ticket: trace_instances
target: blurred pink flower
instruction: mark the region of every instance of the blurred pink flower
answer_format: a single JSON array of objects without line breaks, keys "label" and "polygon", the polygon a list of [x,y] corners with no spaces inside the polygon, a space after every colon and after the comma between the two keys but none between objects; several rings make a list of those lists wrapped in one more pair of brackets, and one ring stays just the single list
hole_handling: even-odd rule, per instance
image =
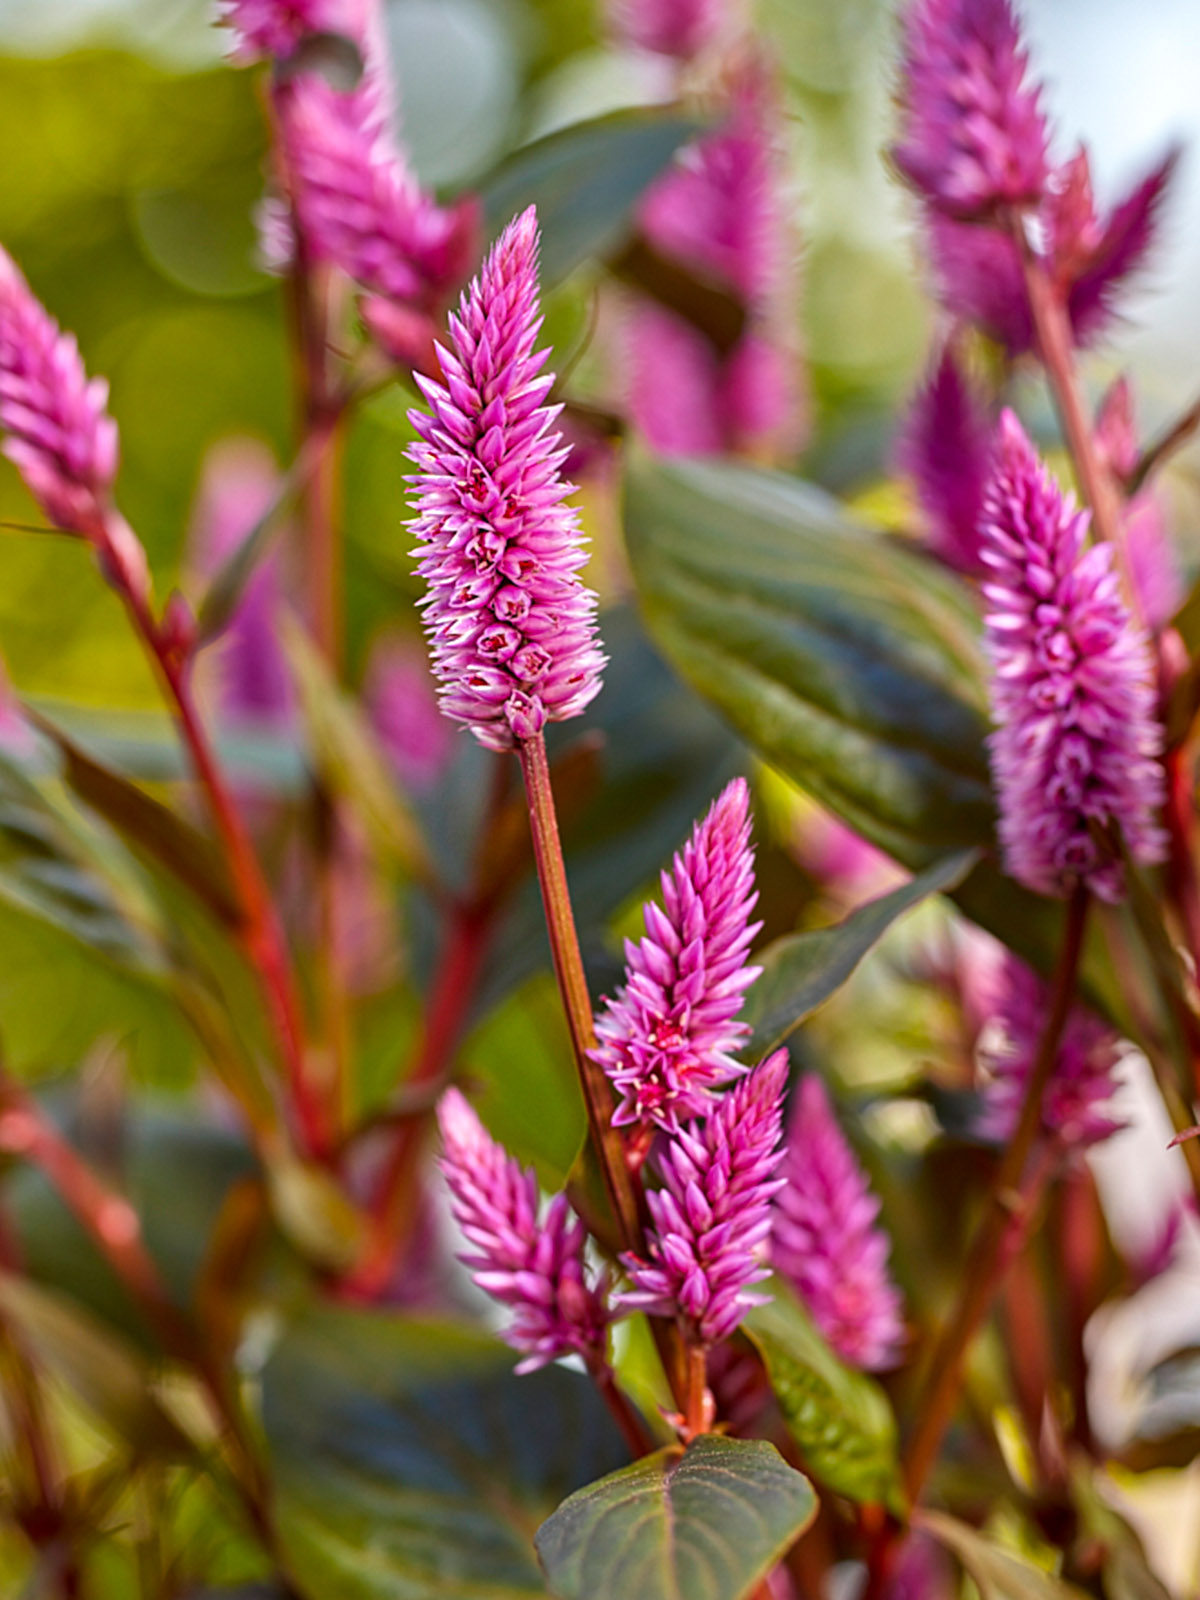
[{"label": "blurred pink flower", "polygon": [[901,1298],[886,1269],[890,1243],[877,1222],[880,1205],[836,1121],[822,1080],[813,1073],[802,1078],[795,1095],[780,1174],[785,1181],[776,1199],[771,1248],[774,1269],[793,1285],[823,1335],[843,1360],[866,1369],[887,1368],[897,1361],[904,1337]]},{"label": "blurred pink flower", "polygon": [[[283,599],[279,557],[271,552],[258,563],[218,644],[214,645],[216,690],[222,716],[230,723],[285,730],[293,725],[295,701],[290,674],[277,631]],[[269,449],[251,439],[227,439],[211,449],[204,466],[188,536],[192,562],[199,574],[210,580],[240,547],[274,499],[281,479]]]},{"label": "blurred pink flower", "polygon": [[723,355],[705,332],[672,310],[642,298],[630,308],[626,333],[632,413],[638,426],[655,448],[676,454],[711,454],[726,450],[780,453],[799,444],[802,407],[794,337],[787,327],[793,264],[778,145],[780,110],[772,74],[763,60],[750,58],[737,67],[728,87],[729,109],[722,127],[689,147],[643,199],[639,217],[645,238],[656,252],[732,293],[744,307],[747,324],[732,349]]},{"label": "blurred pink flower", "polygon": [[908,874],[890,858],[829,812],[815,805],[804,811],[797,823],[790,847],[802,866],[843,904],[852,907],[891,890],[907,880]]},{"label": "blurred pink flower", "polygon": [[934,368],[913,396],[898,443],[897,456],[901,469],[912,479],[925,520],[929,547],[947,563],[969,574],[981,571],[979,520],[990,465],[991,423],[987,410],[962,367],[953,340],[947,341]]},{"label": "blurred pink flower", "polygon": [[608,15],[613,32],[622,42],[639,48],[685,61],[695,56],[718,36],[728,22],[731,0],[609,0]]},{"label": "blurred pink flower", "polygon": [[435,786],[454,754],[454,731],[439,710],[425,648],[418,639],[395,635],[378,639],[371,650],[364,690],[366,704],[373,727],[401,782],[416,794]]}]

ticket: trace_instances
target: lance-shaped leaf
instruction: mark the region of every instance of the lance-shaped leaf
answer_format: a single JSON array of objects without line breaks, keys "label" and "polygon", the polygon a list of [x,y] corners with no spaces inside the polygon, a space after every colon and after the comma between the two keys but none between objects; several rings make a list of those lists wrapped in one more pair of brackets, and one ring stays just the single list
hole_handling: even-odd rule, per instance
[{"label": "lance-shaped leaf", "polygon": [[519,149],[482,183],[480,196],[489,238],[529,205],[536,204],[542,233],[541,274],[543,286],[556,284],[589,257],[599,257],[621,244],[630,229],[634,207],[641,194],[663,172],[679,147],[705,129],[703,120],[662,110],[624,110],[564,128]]},{"label": "lance-shaped leaf", "polygon": [[903,1498],[898,1467],[895,1418],[885,1393],[874,1380],[844,1364],[829,1347],[794,1294],[777,1279],[772,1284],[773,1302],[753,1311],[743,1326],[763,1359],[784,1420],[799,1447],[804,1464],[822,1485],[859,1502],[884,1504],[897,1511],[903,1508]]},{"label": "lance-shaped leaf", "polygon": [[565,1495],[629,1459],[626,1450],[592,1384],[581,1375],[554,1366],[518,1379],[512,1372],[513,1354],[469,1327],[341,1309],[312,1309],[290,1327],[274,1350],[263,1375],[263,1418],[271,1457],[279,1543],[297,1594],[316,1600],[374,1600],[533,1600],[546,1594],[531,1540],[539,1523]]},{"label": "lance-shaped leaf", "polygon": [[537,1532],[536,1546],[552,1590],[562,1600],[597,1600],[601,1595],[631,1600],[743,1600],[806,1528],[815,1511],[817,1501],[806,1479],[786,1464],[770,1443],[702,1434],[685,1451],[662,1450],[574,1494]]},{"label": "lance-shaped leaf", "polygon": [[915,554],[851,522],[835,501],[784,475],[724,463],[655,461],[635,459],[628,482],[625,532],[649,630],[673,663],[769,760],[876,844],[910,867],[920,869],[952,848],[985,843],[992,835],[992,805],[984,742],[987,726],[975,612],[966,586]]},{"label": "lance-shaped leaf", "polygon": [[858,965],[893,925],[896,920],[934,894],[955,889],[980,858],[977,850],[965,850],[946,856],[896,890],[867,903],[833,926],[781,937],[754,957],[763,970],[747,997],[745,1016],[755,1030],[747,1049],[748,1057],[757,1060],[784,1041],[803,1021],[849,979]]},{"label": "lance-shaped leaf", "polygon": [[982,1600],[1084,1600],[1083,1591],[1043,1571],[963,1522],[939,1512],[922,1511],[914,1516],[914,1522],[955,1555],[977,1586]]}]

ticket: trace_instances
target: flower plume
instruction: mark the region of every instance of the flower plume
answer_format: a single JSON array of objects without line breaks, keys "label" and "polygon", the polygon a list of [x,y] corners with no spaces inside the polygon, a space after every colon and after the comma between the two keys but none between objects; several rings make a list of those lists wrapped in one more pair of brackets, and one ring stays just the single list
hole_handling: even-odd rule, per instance
[{"label": "flower plume", "polygon": [[653,1124],[669,1129],[709,1108],[713,1090],[745,1070],[730,1055],[750,1034],[749,1026],[737,1020],[745,993],[760,969],[746,965],[747,950],[758,926],[749,921],[756,900],[747,785],[740,777],[729,784],[662,878],[663,907],[649,901],[644,908],[645,936],[638,942],[626,941],[627,983],[597,1017],[595,1057],[623,1098],[613,1120],[618,1124]]},{"label": "flower plume", "polygon": [[604,659],[596,639],[595,598],[577,576],[586,559],[577,514],[564,503],[572,488],[560,477],[564,451],[552,427],[558,409],[543,404],[554,379],[541,371],[549,351],[534,349],[538,330],[536,215],[531,207],[506,228],[450,320],[450,348],[438,348],[445,384],[417,375],[432,414],[409,413],[420,440],[411,448],[418,515],[413,525],[428,591],[423,603],[442,709],[492,749],[505,750],[538,733],[546,723],[576,716],[597,695]]},{"label": "flower plume", "polygon": [[866,1369],[886,1368],[897,1360],[904,1336],[900,1296],[887,1271],[888,1239],[877,1224],[880,1205],[836,1121],[821,1079],[811,1073],[802,1080],[795,1097],[780,1175],[785,1181],[776,1199],[771,1251],[775,1269],[794,1286],[822,1333],[845,1361]]},{"label": "flower plume", "polygon": [[1106,901],[1123,893],[1121,866],[1095,837],[1095,830],[1118,824],[1134,860],[1147,865],[1162,858],[1166,841],[1156,819],[1164,792],[1151,665],[1145,637],[1135,626],[1121,597],[1109,545],[1084,546],[1089,516],[1075,509],[1038,457],[1012,412],[1002,414],[997,462],[985,498],[982,527],[994,731],[990,743],[1006,868],[1016,879],[1040,893],[1063,896],[1081,882]]},{"label": "flower plume", "polygon": [[979,568],[978,519],[990,463],[990,421],[959,361],[953,342],[948,340],[933,371],[914,396],[897,451],[901,466],[913,480],[919,504],[927,522],[929,546],[944,560],[963,571],[976,572]]},{"label": "flower plume", "polygon": [[527,1372],[573,1352],[593,1362],[603,1358],[609,1315],[605,1305],[604,1285],[589,1282],[584,1262],[585,1228],[571,1211],[565,1195],[556,1196],[539,1222],[539,1192],[533,1170],[525,1170],[492,1139],[459,1090],[449,1089],[438,1104],[438,1119],[444,1148],[440,1164],[450,1190],[453,1213],[470,1247],[460,1258],[482,1290],[514,1311],[504,1338],[525,1356],[517,1371]]},{"label": "flower plume", "polygon": [[751,1287],[770,1275],[765,1259],[771,1227],[771,1199],[782,1183],[775,1175],[781,1156],[782,1104],[787,1074],[787,1051],[779,1050],[737,1083],[708,1116],[669,1136],[658,1162],[665,1186],[647,1195],[652,1220],[647,1259],[623,1256],[633,1286],[620,1297],[621,1308],[682,1317],[702,1343],[713,1344],[729,1336],[750,1308],[769,1299]]},{"label": "flower plume", "polygon": [[726,22],[730,0],[610,0],[608,11],[610,24],[618,39],[632,46],[685,61],[694,57],[719,34]]}]

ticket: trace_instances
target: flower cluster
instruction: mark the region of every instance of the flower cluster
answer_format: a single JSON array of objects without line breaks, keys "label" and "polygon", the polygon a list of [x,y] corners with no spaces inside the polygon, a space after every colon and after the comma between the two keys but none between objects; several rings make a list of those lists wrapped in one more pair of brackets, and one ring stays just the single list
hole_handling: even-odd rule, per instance
[{"label": "flower cluster", "polygon": [[118,429],[107,411],[108,385],[102,378],[88,379],[74,336],[63,332],[38,301],[10,256],[0,247],[0,428],[6,436],[2,452],[16,465],[28,489],[53,525],[91,541],[107,578],[121,591],[144,602],[151,586],[145,555],[135,535],[112,505],[111,494],[118,463]]},{"label": "flower cluster", "polygon": [[1095,834],[1116,823],[1134,859],[1146,865],[1162,858],[1166,841],[1156,819],[1164,793],[1151,663],[1145,638],[1133,623],[1121,596],[1108,545],[1084,546],[1089,517],[1065,497],[1010,411],[1001,416],[997,462],[984,499],[981,556],[986,570],[987,640],[992,669],[992,767],[1000,804],[1000,832],[1008,872],[1042,894],[1063,895],[1081,881],[1104,900],[1120,899],[1123,889],[1121,866]]},{"label": "flower cluster", "polygon": [[627,982],[597,1018],[595,1057],[623,1098],[613,1120],[618,1124],[650,1124],[674,1130],[682,1119],[702,1114],[712,1104],[713,1090],[746,1070],[730,1055],[751,1032],[738,1018],[746,991],[760,970],[747,964],[747,952],[758,925],[749,922],[756,899],[746,782],[737,778],[729,784],[662,878],[663,908],[650,901],[644,908],[645,936],[637,943],[626,941]]},{"label": "flower cluster", "polygon": [[538,1187],[532,1170],[525,1170],[493,1140],[463,1096],[452,1088],[442,1097],[437,1110],[443,1145],[441,1168],[450,1190],[454,1215],[471,1249],[461,1257],[479,1287],[515,1313],[504,1338],[525,1356],[517,1370],[525,1373],[574,1352],[590,1363],[603,1362],[609,1316],[604,1283],[590,1280],[584,1259],[586,1229],[573,1214],[564,1195],[557,1195],[540,1221]]},{"label": "flower cluster", "polygon": [[901,172],[937,210],[956,218],[979,218],[1003,206],[1028,205],[1041,199],[1048,176],[1048,133],[1037,87],[1026,82],[1027,60],[1010,0],[917,0],[906,16],[902,136],[892,155]]},{"label": "flower cluster", "polygon": [[280,61],[289,61],[304,39],[325,33],[347,34],[352,31],[351,0],[224,0],[219,9],[220,18],[234,33],[236,60],[249,62],[265,58]]},{"label": "flower cluster", "polygon": [[727,450],[776,455],[796,448],[802,419],[794,333],[789,322],[794,273],[779,146],[780,110],[775,82],[765,60],[750,56],[734,69],[724,90],[726,117],[713,132],[689,147],[643,199],[638,218],[646,244],[660,258],[726,290],[741,308],[744,324],[727,339],[646,297],[631,305],[626,328],[629,401],[635,423],[657,450],[680,454],[712,454]]},{"label": "flower cluster", "polygon": [[443,712],[468,726],[484,746],[503,751],[538,733],[547,721],[568,719],[583,710],[599,691],[604,658],[596,640],[595,598],[577,576],[586,559],[577,514],[564,503],[572,488],[561,479],[562,450],[552,426],[558,410],[543,404],[554,379],[542,371],[548,351],[534,349],[540,325],[537,295],[538,232],[532,207],[507,227],[450,320],[450,349],[438,348],[445,384],[418,376],[432,413],[409,413],[420,440],[410,450],[419,515],[412,526],[421,540],[419,573],[426,579],[425,618]]},{"label": "flower cluster", "polygon": [[751,1287],[769,1276],[765,1248],[771,1232],[771,1201],[784,1181],[775,1175],[781,1159],[782,1109],[787,1077],[787,1052],[780,1049],[721,1097],[709,1116],[670,1135],[657,1159],[664,1186],[647,1195],[653,1226],[648,1238],[648,1258],[623,1257],[633,1287],[619,1297],[621,1308],[681,1317],[692,1335],[707,1346],[728,1337],[750,1308],[769,1299]]},{"label": "flower cluster", "polygon": [[945,562],[965,572],[979,572],[979,517],[991,459],[991,422],[961,363],[953,340],[947,341],[934,368],[913,399],[899,443],[898,464],[914,483],[917,499],[926,520],[929,547]]},{"label": "flower cluster", "polygon": [[794,1286],[821,1332],[845,1360],[864,1369],[884,1368],[896,1362],[904,1337],[900,1295],[887,1273],[888,1238],[876,1224],[880,1206],[835,1120],[822,1080],[811,1073],[801,1081],[795,1097],[780,1174],[784,1183],[777,1198],[771,1238],[772,1261],[776,1271]]},{"label": "flower cluster", "polygon": [[[983,954],[975,953],[964,989],[966,1008],[977,1029],[976,1062],[984,1078],[983,1107],[977,1126],[980,1136],[1003,1143],[1012,1138],[1045,1028],[1048,1006],[1048,987],[1024,962],[990,941]],[[1089,1011],[1077,1006],[1069,1014],[1042,1104],[1042,1129],[1070,1147],[1086,1146],[1109,1136],[1123,1125],[1108,1109],[1115,1091],[1121,1044],[1111,1030]]]}]

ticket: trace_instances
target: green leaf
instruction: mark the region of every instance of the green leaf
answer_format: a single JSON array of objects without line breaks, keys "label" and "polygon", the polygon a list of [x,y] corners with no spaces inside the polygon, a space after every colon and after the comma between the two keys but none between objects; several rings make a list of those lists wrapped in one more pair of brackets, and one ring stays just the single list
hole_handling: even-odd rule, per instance
[{"label": "green leaf", "polygon": [[974,606],[965,585],[910,551],[851,522],[834,500],[787,476],[725,463],[663,462],[635,457],[627,479],[626,530],[630,557],[650,632],[674,664],[768,760],[905,865],[919,870],[954,848],[987,843],[992,834],[992,805],[984,740],[987,728]]},{"label": "green leaf", "polygon": [[590,257],[601,257],[619,245],[628,231],[634,206],[645,189],[663,172],[679,147],[705,129],[704,121],[669,111],[624,110],[564,128],[519,149],[482,183],[481,196],[487,233],[493,238],[515,215],[536,203],[542,234],[541,273],[545,287],[559,282]]},{"label": "green leaf", "polygon": [[277,1527],[288,1570],[301,1595],[317,1600],[521,1600],[546,1594],[531,1542],[536,1527],[564,1496],[629,1458],[592,1385],[582,1376],[553,1366],[522,1378],[512,1375],[513,1354],[474,1330],[444,1322],[418,1321],[342,1309],[314,1308],[286,1331],[263,1373],[263,1415],[277,1493]]},{"label": "green leaf", "polygon": [[745,1017],[755,1031],[746,1051],[756,1060],[779,1045],[814,1011],[848,980],[861,961],[897,919],[932,895],[954,889],[978,862],[979,851],[969,850],[948,855],[899,888],[858,908],[841,922],[830,927],[789,935],[775,941],[754,958],[764,969],[748,995]]},{"label": "green leaf", "polygon": [[698,1437],[685,1451],[662,1450],[576,1493],[537,1531],[537,1548],[551,1587],[560,1600],[597,1600],[601,1596],[624,1600],[743,1600],[808,1526],[817,1506],[811,1487],[766,1441],[733,1439],[711,1434]]},{"label": "green leaf", "polygon": [[1084,1600],[1082,1591],[1034,1566],[1014,1553],[998,1545],[985,1535],[952,1517],[939,1512],[921,1511],[914,1515],[914,1523],[925,1530],[955,1555],[979,1589],[981,1600]]},{"label": "green leaf", "polygon": [[895,1418],[886,1395],[874,1380],[844,1364],[831,1350],[790,1288],[776,1280],[771,1285],[774,1301],[751,1312],[743,1327],[762,1357],[787,1427],[798,1444],[805,1465],[819,1482],[857,1502],[883,1504],[899,1512],[903,1506],[897,1455]]}]

